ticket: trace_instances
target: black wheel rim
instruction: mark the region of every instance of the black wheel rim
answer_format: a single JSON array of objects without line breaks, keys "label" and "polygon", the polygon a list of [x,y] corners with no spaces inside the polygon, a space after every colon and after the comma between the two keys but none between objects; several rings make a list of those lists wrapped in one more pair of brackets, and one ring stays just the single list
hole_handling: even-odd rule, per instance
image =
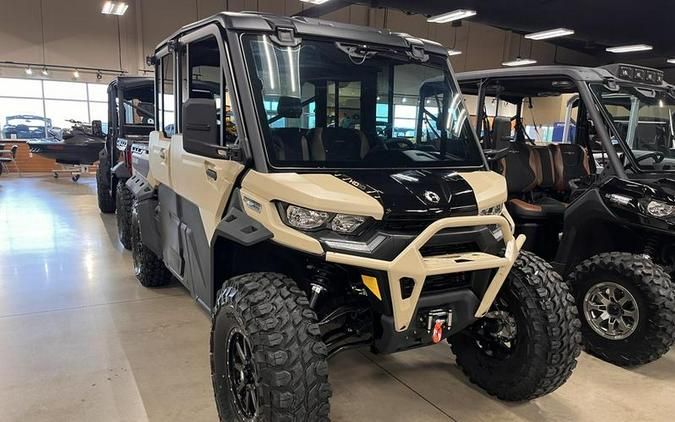
[{"label": "black wheel rim", "polygon": [[498,298],[493,304],[490,311],[479,321],[473,327],[473,335],[478,347],[485,355],[499,360],[503,360],[507,359],[513,355],[518,345],[518,331],[517,318],[508,303],[504,298]]},{"label": "black wheel rim", "polygon": [[227,348],[227,372],[231,391],[234,403],[239,414],[245,418],[251,420],[258,414],[258,380],[256,367],[254,363],[252,347],[244,334],[237,330],[233,330],[229,336]]}]

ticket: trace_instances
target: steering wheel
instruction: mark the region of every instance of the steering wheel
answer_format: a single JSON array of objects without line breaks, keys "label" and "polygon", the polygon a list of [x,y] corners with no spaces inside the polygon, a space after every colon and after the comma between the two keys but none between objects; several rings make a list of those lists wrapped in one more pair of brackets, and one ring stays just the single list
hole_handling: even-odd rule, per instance
[{"label": "steering wheel", "polygon": [[386,150],[398,150],[411,149],[415,149],[415,145],[409,140],[405,138],[393,138],[386,140],[383,144]]},{"label": "steering wheel", "polygon": [[650,158],[654,159],[655,163],[659,163],[663,161],[664,160],[666,156],[663,152],[659,151],[654,151],[636,158],[636,162],[638,163],[647,159]]}]

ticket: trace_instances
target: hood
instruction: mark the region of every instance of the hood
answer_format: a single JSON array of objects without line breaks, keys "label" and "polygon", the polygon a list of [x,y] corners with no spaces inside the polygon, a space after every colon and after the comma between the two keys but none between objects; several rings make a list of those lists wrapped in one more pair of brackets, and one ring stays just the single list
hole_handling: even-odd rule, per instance
[{"label": "hood", "polygon": [[628,180],[616,178],[612,178],[606,182],[605,189],[610,193],[624,194],[636,199],[642,199],[647,198],[675,204],[675,179],[663,178],[656,180]]},{"label": "hood", "polygon": [[424,219],[435,219],[453,216],[476,215],[478,208],[476,197],[471,186],[461,175],[454,171],[443,169],[433,170],[357,170],[342,172],[334,176],[358,188],[380,202],[384,210],[383,220],[394,220],[423,218]]}]

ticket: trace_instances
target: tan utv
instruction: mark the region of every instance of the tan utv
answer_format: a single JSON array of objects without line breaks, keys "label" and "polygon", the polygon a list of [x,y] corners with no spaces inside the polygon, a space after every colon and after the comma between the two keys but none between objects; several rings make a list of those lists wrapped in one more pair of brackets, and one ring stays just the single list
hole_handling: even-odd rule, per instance
[{"label": "tan utv", "polygon": [[[530,253],[520,252],[525,237],[513,235],[513,222],[503,205],[508,193],[502,176],[488,170],[443,46],[403,34],[305,18],[288,18],[248,13],[221,13],[182,28],[158,46],[149,63],[156,67],[157,123],[148,145],[133,146],[133,176],[126,184],[135,197],[132,214],[132,249],[136,275],[144,286],[161,286],[176,277],[212,315],[211,353],[212,381],[221,421],[323,421],[329,418],[328,358],[350,348],[369,346],[373,353],[391,353],[448,341],[459,365],[473,382],[503,400],[529,400],[553,391],[567,380],[576,364],[580,339],[578,312],[566,285],[547,263]],[[420,89],[433,80],[444,87],[426,100],[425,114],[418,116]]]}]

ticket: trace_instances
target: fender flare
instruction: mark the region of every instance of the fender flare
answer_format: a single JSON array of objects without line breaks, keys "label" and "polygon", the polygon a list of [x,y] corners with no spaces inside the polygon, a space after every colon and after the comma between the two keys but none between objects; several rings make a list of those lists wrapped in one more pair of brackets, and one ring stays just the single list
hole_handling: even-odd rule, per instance
[{"label": "fender flare", "polygon": [[214,241],[218,236],[244,246],[251,246],[273,238],[273,233],[270,231],[259,222],[247,215],[243,210],[239,188],[235,188],[232,193],[232,198],[224,217],[217,226],[215,232]]}]

